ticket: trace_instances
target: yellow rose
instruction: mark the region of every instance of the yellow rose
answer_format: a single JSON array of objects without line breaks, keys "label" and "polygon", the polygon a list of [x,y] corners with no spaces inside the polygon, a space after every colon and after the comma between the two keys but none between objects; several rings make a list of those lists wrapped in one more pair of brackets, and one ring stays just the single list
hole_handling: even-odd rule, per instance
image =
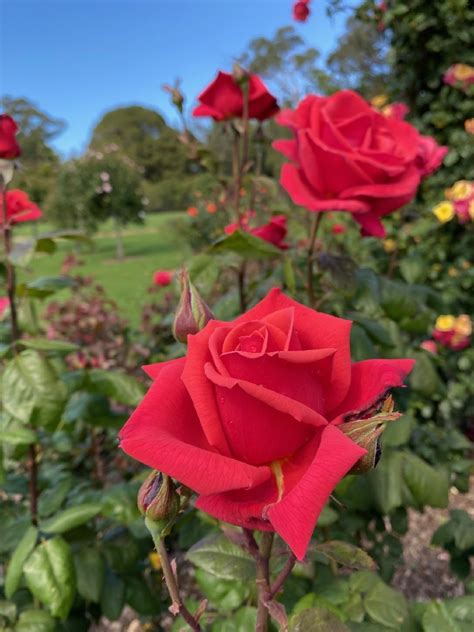
[{"label": "yellow rose", "polygon": [[452,203],[446,201],[440,203],[433,208],[432,211],[440,223],[446,223],[452,220],[455,215],[454,207]]},{"label": "yellow rose", "polygon": [[460,201],[466,199],[474,193],[474,188],[471,182],[464,180],[460,180],[455,183],[451,188],[445,191],[445,195],[449,200]]},{"label": "yellow rose", "polygon": [[394,252],[396,250],[397,246],[395,240],[389,238],[384,240],[383,245],[385,252],[390,253]]},{"label": "yellow rose", "polygon": [[456,319],[451,315],[441,315],[436,319],[435,327],[438,331],[445,332],[453,330],[456,322]]},{"label": "yellow rose", "polygon": [[387,103],[388,99],[387,95],[382,94],[374,96],[371,100],[371,104],[377,109],[381,108]]},{"label": "yellow rose", "polygon": [[470,119],[465,120],[464,124],[465,130],[468,133],[474,135],[474,118],[470,118]]},{"label": "yellow rose", "polygon": [[470,336],[472,333],[472,323],[470,318],[467,314],[462,314],[457,318],[455,322],[454,329],[457,334],[461,336]]},{"label": "yellow rose", "polygon": [[459,81],[464,81],[471,78],[474,74],[474,67],[470,66],[471,65],[459,63],[454,65],[453,72],[454,78]]}]

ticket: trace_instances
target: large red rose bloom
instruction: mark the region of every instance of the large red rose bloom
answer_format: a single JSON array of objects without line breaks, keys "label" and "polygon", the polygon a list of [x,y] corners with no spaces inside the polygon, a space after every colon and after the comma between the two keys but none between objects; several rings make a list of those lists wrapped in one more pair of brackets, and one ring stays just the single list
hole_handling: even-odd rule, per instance
[{"label": "large red rose bloom", "polygon": [[0,159],[12,159],[16,158],[20,155],[21,151],[16,139],[16,135],[18,131],[18,128],[14,120],[9,115],[3,114],[0,117]]},{"label": "large red rose bloom", "polygon": [[295,110],[283,110],[276,119],[279,123],[292,129],[294,136],[292,140],[278,140],[272,145],[292,162],[283,165],[280,182],[295,203],[315,212],[334,210],[350,212],[361,226],[363,234],[383,237],[385,233],[381,218],[406,204],[414,198],[421,180],[439,166],[447,150],[438,146],[434,140],[423,136],[408,122],[384,116],[353,91],[341,91],[329,97],[311,95],[305,98]]},{"label": "large red rose bloom", "polygon": [[[217,121],[221,121],[233,118],[238,118],[243,116],[244,105],[242,88],[236,81],[232,74],[220,71],[215,79],[198,97],[200,104],[193,110],[193,115],[197,117],[211,117]],[[279,110],[276,98],[270,93],[261,79],[256,74],[250,74],[248,79],[249,99],[249,118],[262,121],[274,116]]]},{"label": "large red rose bloom", "polygon": [[[20,190],[12,190],[6,192],[6,204],[7,210],[6,214],[7,224],[12,225],[23,222],[31,221],[35,221],[41,218],[43,214],[39,207],[31,201],[26,193]],[[3,202],[0,198],[0,226],[3,222]]]},{"label": "large red rose bloom", "polygon": [[121,447],[134,458],[177,479],[198,494],[197,507],[221,520],[252,529],[275,531],[286,541],[300,560],[304,557],[319,514],[335,486],[366,452],[339,430],[346,418],[367,410],[382,399],[390,388],[400,386],[414,364],[412,360],[373,360],[351,363],[349,341],[351,322],[308,309],[274,289],[259,304],[232,322],[212,321],[196,335],[188,337],[187,357],[145,367],[154,382],[146,396],[120,433]]}]

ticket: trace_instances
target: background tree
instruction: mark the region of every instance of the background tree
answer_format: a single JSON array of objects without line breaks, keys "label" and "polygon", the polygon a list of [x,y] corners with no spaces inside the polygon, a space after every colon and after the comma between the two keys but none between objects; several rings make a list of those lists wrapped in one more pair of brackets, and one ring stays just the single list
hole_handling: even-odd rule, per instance
[{"label": "background tree", "polygon": [[93,130],[90,148],[96,150],[101,150],[109,146],[117,146],[125,154],[131,158],[141,171],[144,178],[149,181],[156,182],[169,176],[186,173],[187,167],[186,151],[179,141],[177,132],[167,125],[163,117],[154,110],[137,105],[113,110],[105,114]]}]

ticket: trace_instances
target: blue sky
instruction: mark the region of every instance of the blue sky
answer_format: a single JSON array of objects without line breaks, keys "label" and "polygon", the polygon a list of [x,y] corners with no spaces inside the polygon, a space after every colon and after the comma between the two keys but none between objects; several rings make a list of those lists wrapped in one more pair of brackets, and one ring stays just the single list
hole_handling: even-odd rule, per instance
[{"label": "blue sky", "polygon": [[183,79],[182,87],[191,102],[214,76],[217,69],[229,69],[235,56],[240,54],[250,39],[258,35],[271,36],[278,27],[292,23],[306,40],[326,54],[331,49],[342,30],[344,19],[342,15],[330,20],[325,14],[325,0],[312,0],[312,16],[305,25],[291,21],[292,0],[0,0],[0,93],[15,96],[26,96],[46,111],[67,121],[68,129],[54,142],[57,149],[66,155],[81,151],[87,142],[94,125],[105,111],[121,105],[140,104],[157,108],[173,124],[174,116],[167,96],[161,89],[162,83],[172,83],[177,76]]}]

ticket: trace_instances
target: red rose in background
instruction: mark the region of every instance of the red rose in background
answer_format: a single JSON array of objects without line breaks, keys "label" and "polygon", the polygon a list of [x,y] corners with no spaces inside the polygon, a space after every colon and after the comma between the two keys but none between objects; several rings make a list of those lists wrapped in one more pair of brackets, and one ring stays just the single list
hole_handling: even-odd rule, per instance
[{"label": "red rose in background", "polygon": [[[208,116],[217,121],[221,121],[243,116],[243,109],[244,105],[242,89],[231,74],[220,71],[215,79],[198,97],[200,104],[193,111],[193,116]],[[249,90],[249,118],[262,121],[274,116],[279,110],[276,98],[270,93],[261,79],[256,74],[250,74],[248,82]]]},{"label": "red rose in background", "polygon": [[294,202],[312,211],[340,210],[350,212],[361,226],[363,234],[382,237],[386,234],[380,218],[404,205],[414,198],[421,179],[440,162],[441,153],[447,149],[438,147],[432,138],[428,147],[427,138],[420,135],[413,126],[404,121],[384,116],[353,91],[341,91],[329,97],[311,95],[305,98],[295,110],[283,110],[277,119],[280,124],[291,127],[295,139],[274,141],[274,147],[293,162],[283,165],[280,182]]},{"label": "red rose in background", "polygon": [[292,300],[275,288],[256,306],[232,322],[212,320],[196,335],[188,337],[188,353],[186,357],[144,367],[154,382],[146,396],[120,433],[121,446],[125,452],[142,462],[175,478],[199,494],[196,506],[216,518],[252,529],[275,531],[287,542],[299,559],[303,558],[320,512],[338,482],[366,452],[340,430],[346,420],[361,417],[376,409],[391,387],[401,386],[413,365],[413,360],[374,360],[352,363],[350,355],[350,321],[316,312]]},{"label": "red rose in background", "polygon": [[337,223],[332,226],[331,231],[334,235],[340,234],[344,234],[346,231],[346,227],[342,224]]},{"label": "red rose in background", "polygon": [[273,216],[267,224],[253,228],[250,227],[250,219],[256,216],[254,211],[247,211],[243,216],[240,223],[236,222],[228,225],[224,228],[224,232],[229,235],[233,234],[238,229],[248,232],[261,239],[270,243],[283,250],[288,249],[288,244],[283,242],[287,234],[287,217],[284,215]]},{"label": "red rose in background", "polygon": [[16,135],[18,131],[18,128],[14,120],[9,115],[3,114],[0,117],[0,159],[12,159],[16,158],[20,155],[21,151],[16,139]]},{"label": "red rose in background", "polygon": [[420,139],[416,163],[423,178],[431,174],[439,168],[443,161],[448,151],[448,147],[444,146],[440,146],[436,143],[435,139],[429,136],[420,136]]},{"label": "red rose in background", "polygon": [[[6,202],[7,210],[6,214],[7,224],[12,225],[22,222],[33,221],[40,219],[42,216],[42,211],[31,201],[26,193],[20,190],[12,190],[6,192]],[[3,200],[0,199],[0,224],[2,224],[4,215],[3,204]]]},{"label": "red rose in background", "polygon": [[304,0],[298,1],[293,5],[293,16],[294,20],[302,22],[306,22],[306,21],[310,14],[310,10],[308,6],[310,0]]},{"label": "red rose in background", "polygon": [[170,285],[173,277],[173,273],[169,271],[163,270],[158,270],[153,275],[153,284],[160,287],[165,287]]},{"label": "red rose in background", "polygon": [[9,308],[10,302],[8,297],[0,297],[0,319],[8,308]]}]

